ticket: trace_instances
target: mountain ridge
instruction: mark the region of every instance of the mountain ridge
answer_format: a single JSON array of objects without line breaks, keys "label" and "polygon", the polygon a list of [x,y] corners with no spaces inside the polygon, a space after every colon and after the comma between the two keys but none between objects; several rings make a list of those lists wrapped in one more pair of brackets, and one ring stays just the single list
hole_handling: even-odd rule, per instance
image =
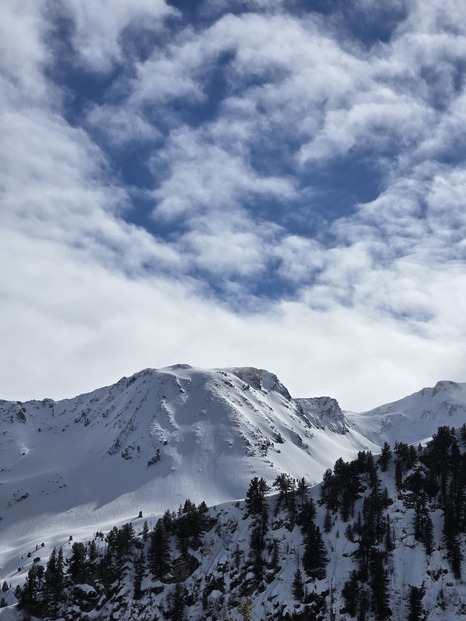
[{"label": "mountain ridge", "polygon": [[[132,519],[141,511],[152,525],[166,509],[175,510],[187,497],[196,503],[203,501],[209,506],[244,499],[251,478],[262,477],[270,485],[280,473],[316,484],[338,458],[354,459],[360,451],[380,452],[384,442],[392,444],[400,439],[409,443],[425,441],[442,425],[461,426],[466,410],[466,385],[443,381],[395,402],[361,413],[343,411],[336,400],[329,397],[293,398],[274,373],[252,367],[205,370],[181,364],[159,369],[144,369],[111,385],[69,399],[20,402],[0,401],[0,425],[1,523],[0,561],[9,576],[20,557],[45,540],[48,549],[71,532],[82,539],[97,530],[106,530]],[[7,541],[17,542],[13,548]]]}]

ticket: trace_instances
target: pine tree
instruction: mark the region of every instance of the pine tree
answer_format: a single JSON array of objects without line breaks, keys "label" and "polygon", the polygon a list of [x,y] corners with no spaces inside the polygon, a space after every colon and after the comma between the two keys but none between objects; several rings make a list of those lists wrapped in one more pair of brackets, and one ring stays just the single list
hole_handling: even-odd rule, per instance
[{"label": "pine tree", "polygon": [[256,581],[261,582],[264,572],[265,561],[263,553],[265,548],[265,542],[263,530],[259,524],[253,527],[250,537],[250,559],[252,564],[252,568]]},{"label": "pine tree", "polygon": [[53,619],[58,617],[64,597],[64,570],[63,553],[61,547],[57,553],[54,547],[49,558],[45,572],[44,591],[44,601],[48,615]]},{"label": "pine tree", "polygon": [[332,517],[332,515],[329,509],[327,508],[324,520],[324,532],[327,534],[331,532],[333,524]]},{"label": "pine tree", "polygon": [[239,604],[238,609],[239,613],[243,616],[243,621],[252,621],[252,602],[251,598],[248,598],[244,600]]},{"label": "pine tree", "polygon": [[276,478],[273,483],[273,487],[277,489],[279,493],[277,498],[275,510],[275,514],[277,514],[281,506],[284,506],[289,509],[290,507],[290,500],[294,493],[295,480],[291,477],[284,473],[280,473]]},{"label": "pine tree", "polygon": [[387,515],[386,518],[386,525],[385,544],[385,548],[387,553],[392,552],[395,548],[395,544],[393,534],[392,527],[389,515]]},{"label": "pine tree", "polygon": [[169,571],[171,562],[170,542],[166,532],[164,520],[163,519],[159,519],[151,534],[151,539],[148,554],[148,560],[149,568],[153,575],[158,579],[160,579]]},{"label": "pine tree", "polygon": [[29,613],[38,616],[42,616],[44,613],[43,586],[44,573],[45,573],[44,567],[41,565],[34,564],[28,572],[24,586],[22,588],[18,586],[15,594],[18,600],[18,608],[24,610]]},{"label": "pine tree", "polygon": [[266,482],[263,478],[254,477],[251,481],[246,495],[245,502],[247,508],[250,514],[255,515],[262,514],[266,504],[265,496],[270,489]]},{"label": "pine tree", "polygon": [[134,599],[139,599],[142,595],[141,586],[145,571],[145,564],[144,553],[142,549],[140,554],[135,557],[134,564]]},{"label": "pine tree", "polygon": [[298,564],[294,577],[292,584],[292,592],[294,599],[298,601],[298,602],[302,602],[304,597],[304,586],[302,573]]},{"label": "pine tree", "polygon": [[345,606],[342,610],[343,613],[348,613],[351,617],[355,617],[357,613],[359,600],[360,584],[358,578],[358,572],[353,570],[350,574],[348,581],[344,585],[342,591],[342,595],[345,601]]},{"label": "pine tree", "polygon": [[463,558],[460,545],[459,538],[455,537],[453,541],[448,555],[452,571],[454,576],[456,580],[461,580],[462,574],[462,562]]},{"label": "pine tree", "polygon": [[304,478],[303,476],[298,482],[297,487],[297,493],[298,497],[300,500],[300,511],[302,511],[307,497],[307,494],[309,487]]},{"label": "pine tree", "polygon": [[169,617],[168,618],[172,621],[184,621],[185,617],[186,601],[186,592],[180,583],[176,583],[175,587],[171,594],[169,600],[170,600],[169,613],[168,611]]},{"label": "pine tree", "polygon": [[424,617],[424,610],[422,604],[422,600],[426,590],[422,587],[410,586],[409,591],[409,610],[408,621],[421,621]]},{"label": "pine tree", "polygon": [[328,556],[319,526],[316,526],[314,522],[312,522],[307,524],[303,534],[304,534],[304,547],[305,547],[302,559],[303,567],[308,576],[322,578],[325,574],[325,568],[328,562]]},{"label": "pine tree", "polygon": [[426,552],[429,556],[432,552],[433,542],[433,523],[427,508],[424,495],[421,494],[418,498],[415,507],[415,513],[413,522],[414,530],[414,535],[416,539],[424,544]]},{"label": "pine tree", "polygon": [[98,556],[98,552],[97,545],[95,539],[94,539],[88,543],[88,551],[89,561],[92,563],[96,560]]},{"label": "pine tree", "polygon": [[346,538],[352,543],[354,542],[354,532],[353,528],[351,524],[348,524],[344,532]]},{"label": "pine tree", "polygon": [[392,457],[392,454],[390,446],[386,441],[383,446],[381,454],[378,462],[381,468],[382,472],[385,472]]},{"label": "pine tree", "polygon": [[384,567],[384,553],[380,551],[374,550],[371,557],[370,566],[371,579],[370,584],[372,592],[372,608],[374,611],[377,621],[383,621],[391,617],[391,611],[389,607],[388,586],[388,574]]},{"label": "pine tree", "polygon": [[74,582],[81,582],[84,580],[84,576],[86,567],[86,563],[87,551],[86,547],[83,543],[79,542],[74,542],[72,546],[72,556],[70,560],[69,568],[69,572],[71,577]]}]

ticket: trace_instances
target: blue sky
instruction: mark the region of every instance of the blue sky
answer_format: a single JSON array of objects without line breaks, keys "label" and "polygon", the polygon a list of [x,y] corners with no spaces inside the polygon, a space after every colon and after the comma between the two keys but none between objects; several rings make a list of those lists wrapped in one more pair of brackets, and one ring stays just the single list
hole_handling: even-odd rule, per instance
[{"label": "blue sky", "polygon": [[295,396],[334,395],[345,409],[366,409],[445,379],[466,381],[466,300],[465,119],[466,15],[458,2],[402,0],[304,1],[294,0],[201,0],[194,2],[154,0],[19,0],[0,7],[0,94],[2,145],[0,149],[1,299],[0,397],[10,399],[74,396],[146,367],[161,367],[178,362],[207,367],[260,366],[276,372]]}]

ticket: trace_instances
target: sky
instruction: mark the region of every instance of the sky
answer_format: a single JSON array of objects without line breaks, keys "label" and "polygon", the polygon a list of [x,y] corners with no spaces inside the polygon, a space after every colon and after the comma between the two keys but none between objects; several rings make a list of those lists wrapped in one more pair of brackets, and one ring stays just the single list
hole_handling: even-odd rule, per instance
[{"label": "sky", "polygon": [[466,382],[466,10],[457,0],[49,0],[5,0],[0,7],[0,399],[66,398],[105,385],[147,367],[158,368],[181,362],[206,368],[256,366],[275,372],[294,397],[333,396],[344,409],[361,411],[402,397],[444,379]]}]

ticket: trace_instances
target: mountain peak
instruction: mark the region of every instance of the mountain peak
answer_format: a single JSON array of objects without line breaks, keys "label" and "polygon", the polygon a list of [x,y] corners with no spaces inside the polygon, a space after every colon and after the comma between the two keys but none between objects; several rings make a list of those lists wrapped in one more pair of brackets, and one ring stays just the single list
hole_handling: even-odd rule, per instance
[{"label": "mountain peak", "polygon": [[212,505],[245,497],[250,480],[254,477],[264,478],[270,486],[280,473],[315,484],[338,458],[352,459],[361,451],[379,452],[384,441],[417,442],[431,436],[440,425],[461,426],[465,419],[466,393],[458,383],[441,381],[436,387],[362,414],[343,412],[337,401],[328,396],[294,400],[276,375],[264,369],[245,367],[205,370],[182,363],[160,369],[144,369],[109,386],[69,399],[20,402],[0,400],[0,469],[2,473],[0,510],[4,540],[18,541],[28,533],[29,547],[42,537],[44,528],[57,532],[119,522],[130,519],[137,508],[151,519],[168,508],[175,509],[187,498]]}]

